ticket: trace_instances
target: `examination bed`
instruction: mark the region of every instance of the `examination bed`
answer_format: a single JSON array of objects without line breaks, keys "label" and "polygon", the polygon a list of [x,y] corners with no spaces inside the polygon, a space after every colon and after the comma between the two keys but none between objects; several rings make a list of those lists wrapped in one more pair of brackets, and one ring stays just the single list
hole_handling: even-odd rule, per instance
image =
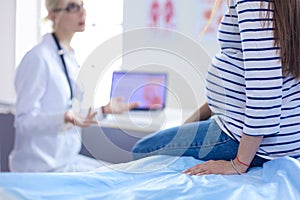
[{"label": "examination bed", "polygon": [[173,200],[178,199],[201,199],[210,200],[222,199],[235,200],[239,199],[248,200],[258,200],[262,199],[266,200],[300,200],[300,158],[296,159],[292,158],[280,158],[265,163],[263,167],[251,168],[248,173],[241,175],[216,175],[192,176],[181,174],[183,170],[203,161],[189,157],[153,156],[139,160],[109,166],[100,168],[95,171],[80,173],[0,173],[0,199],[10,200],[14,199],[39,200],[85,200],[122,199],[126,200],[167,199]]}]

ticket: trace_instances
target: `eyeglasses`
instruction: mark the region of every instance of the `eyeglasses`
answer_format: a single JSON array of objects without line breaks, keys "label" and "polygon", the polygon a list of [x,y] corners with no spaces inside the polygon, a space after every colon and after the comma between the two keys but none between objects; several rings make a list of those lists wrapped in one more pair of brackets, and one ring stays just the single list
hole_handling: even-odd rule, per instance
[{"label": "eyeglasses", "polygon": [[69,13],[76,13],[80,11],[84,4],[83,3],[82,1],[80,5],[75,3],[71,3],[67,4],[68,5],[64,8],[58,8],[51,10],[54,12],[58,12],[65,11]]}]

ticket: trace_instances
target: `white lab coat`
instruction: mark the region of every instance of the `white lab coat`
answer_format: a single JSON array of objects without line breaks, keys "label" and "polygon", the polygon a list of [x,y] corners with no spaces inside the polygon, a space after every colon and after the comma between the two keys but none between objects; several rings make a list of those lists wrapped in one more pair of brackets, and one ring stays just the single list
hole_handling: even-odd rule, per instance
[{"label": "white lab coat", "polygon": [[[82,156],[78,156],[81,148],[81,132],[80,128],[73,126],[67,126],[64,122],[64,114],[70,107],[70,90],[60,57],[54,40],[51,34],[46,34],[43,38],[42,42],[29,51],[24,57],[16,72],[15,84],[17,95],[15,123],[16,133],[14,148],[9,157],[10,167],[10,171],[36,172],[53,171],[84,171],[96,168],[100,165],[97,161],[84,158],[87,164],[82,160]],[[64,57],[70,78],[73,89],[74,88],[76,77],[79,71],[79,67],[73,52],[69,52],[65,50]],[[74,96],[78,97],[81,95],[78,91],[74,91]]]}]

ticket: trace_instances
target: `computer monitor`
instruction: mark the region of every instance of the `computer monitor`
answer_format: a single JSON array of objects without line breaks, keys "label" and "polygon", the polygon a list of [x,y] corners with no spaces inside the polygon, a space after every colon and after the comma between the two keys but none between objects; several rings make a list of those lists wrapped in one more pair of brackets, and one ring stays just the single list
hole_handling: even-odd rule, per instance
[{"label": "computer monitor", "polygon": [[120,71],[113,72],[110,97],[112,98],[121,96],[124,98],[124,102],[129,102],[127,103],[135,102],[139,102],[139,106],[133,110],[160,110],[164,109],[166,104],[167,82],[167,74],[160,72],[142,72]]}]

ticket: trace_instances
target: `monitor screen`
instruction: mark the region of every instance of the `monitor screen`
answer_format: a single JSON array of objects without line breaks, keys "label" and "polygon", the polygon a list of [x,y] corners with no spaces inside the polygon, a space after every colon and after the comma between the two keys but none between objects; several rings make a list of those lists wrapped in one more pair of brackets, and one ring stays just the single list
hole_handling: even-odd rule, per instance
[{"label": "monitor screen", "polygon": [[166,101],[167,79],[167,74],[165,73],[136,72],[126,72],[122,71],[122,72],[118,71],[113,73],[112,83],[111,88],[111,93],[110,98],[120,97],[124,97],[124,102],[130,103],[135,102],[139,102],[139,107],[135,108],[135,110],[157,110],[165,108]]}]

